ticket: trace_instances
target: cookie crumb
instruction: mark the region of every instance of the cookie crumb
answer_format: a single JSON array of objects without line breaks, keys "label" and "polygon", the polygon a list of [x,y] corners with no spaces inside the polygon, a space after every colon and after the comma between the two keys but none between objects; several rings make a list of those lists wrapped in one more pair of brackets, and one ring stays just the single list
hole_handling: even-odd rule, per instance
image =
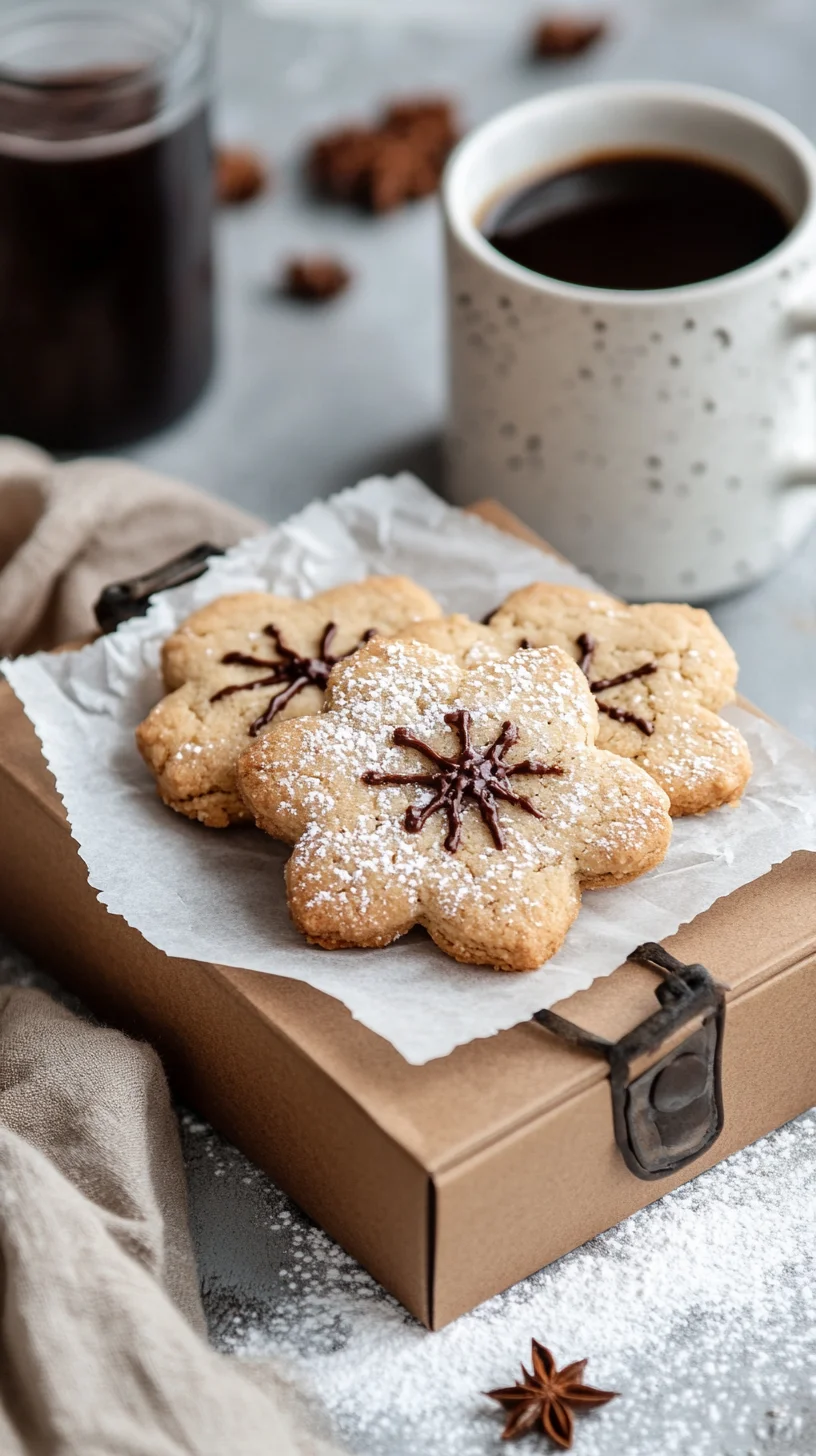
[{"label": "cookie crumb", "polygon": [[237,148],[221,147],[216,149],[215,160],[215,177],[216,197],[219,204],[226,206],[241,205],[255,198],[268,188],[269,181],[268,168],[258,154],[249,148]]},{"label": "cookie crumb", "polygon": [[459,135],[453,107],[447,99],[435,97],[418,97],[397,100],[388,104],[379,122],[371,127],[345,126],[316,139],[308,153],[307,166],[312,185],[321,196],[334,200],[352,203],[374,213],[390,212],[406,203],[429,195],[437,190],[445,161]]},{"label": "cookie crumb", "polygon": [[346,267],[336,259],[326,256],[294,257],[287,265],[284,271],[282,290],[289,297],[315,302],[327,301],[344,292],[350,284],[352,275]]},{"label": "cookie crumb", "polygon": [[603,38],[608,30],[607,22],[603,18],[566,14],[554,14],[539,21],[533,32],[531,49],[534,57],[540,59],[567,59],[581,54]]}]

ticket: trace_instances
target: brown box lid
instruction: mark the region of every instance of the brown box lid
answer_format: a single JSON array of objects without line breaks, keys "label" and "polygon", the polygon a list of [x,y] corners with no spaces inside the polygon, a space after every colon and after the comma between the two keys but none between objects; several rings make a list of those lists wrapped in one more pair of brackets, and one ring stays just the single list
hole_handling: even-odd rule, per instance
[{"label": "brown box lid", "polygon": [[[353,1020],[341,1004],[294,980],[168,957],[101,905],[90,886],[33,730],[8,686],[0,687],[0,924],[100,1013],[153,1041],[183,1095],[264,1168],[423,1322],[437,1328],[816,1102],[816,999],[807,992],[816,960],[816,856],[802,853],[719,902],[665,943],[683,961],[702,961],[729,989],[723,1068],[726,1127],[717,1145],[681,1173],[648,1184],[628,1172],[614,1141],[607,1064],[587,1052],[568,1047],[531,1022],[469,1044],[426,1066],[411,1066],[386,1042]],[[654,977],[642,967],[628,964],[558,1007],[562,1014],[614,1040],[654,1010]],[[523,530],[496,507],[485,511],[496,524]]]}]

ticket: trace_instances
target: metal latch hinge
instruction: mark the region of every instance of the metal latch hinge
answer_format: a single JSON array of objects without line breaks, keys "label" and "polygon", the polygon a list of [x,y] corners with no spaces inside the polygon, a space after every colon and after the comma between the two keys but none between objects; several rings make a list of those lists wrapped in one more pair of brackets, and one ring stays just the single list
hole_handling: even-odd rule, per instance
[{"label": "metal latch hinge", "polygon": [[209,543],[201,543],[150,572],[105,587],[95,605],[94,612],[101,631],[106,634],[113,631],[124,621],[146,614],[151,597],[157,593],[186,584],[204,574],[209,557],[224,555],[223,550]]},{"label": "metal latch hinge", "polygon": [[[603,1055],[609,1064],[615,1139],[628,1168],[639,1178],[649,1180],[668,1176],[701,1156],[718,1139],[724,1124],[721,1071],[722,1047],[725,1019],[725,991],[701,964],[684,965],[655,942],[639,946],[627,959],[650,967],[664,978],[655,990],[661,1008],[615,1043],[591,1033],[547,1009],[534,1013],[534,1021],[572,1044]],[[686,1037],[676,1042],[664,1056],[638,1072],[637,1062],[655,1052],[693,1020],[697,1023]]]}]

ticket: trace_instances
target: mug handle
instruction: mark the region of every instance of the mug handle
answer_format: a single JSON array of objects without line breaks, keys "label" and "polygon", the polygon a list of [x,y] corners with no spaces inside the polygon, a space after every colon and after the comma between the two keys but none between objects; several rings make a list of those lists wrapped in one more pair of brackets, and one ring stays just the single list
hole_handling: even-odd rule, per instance
[{"label": "mug handle", "polygon": [[[792,460],[783,472],[781,483],[783,489],[809,487],[816,487],[816,456]],[[816,334],[816,301],[799,303],[789,310],[787,316],[790,335],[794,337],[804,334]]]}]

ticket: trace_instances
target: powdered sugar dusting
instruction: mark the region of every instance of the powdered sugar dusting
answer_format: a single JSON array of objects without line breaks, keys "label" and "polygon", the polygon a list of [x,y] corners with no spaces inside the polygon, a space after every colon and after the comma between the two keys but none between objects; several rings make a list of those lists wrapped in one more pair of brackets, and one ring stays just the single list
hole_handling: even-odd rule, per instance
[{"label": "powdered sugar dusting", "polygon": [[[704,732],[694,731],[694,717],[684,718],[679,715],[662,714],[660,721],[660,751],[658,758],[662,776],[690,789],[716,779],[722,770],[724,753],[739,761],[745,752],[745,744],[740,732],[722,718],[713,728],[708,721],[704,726]],[[648,748],[638,754],[637,761],[646,769],[652,767],[652,756]]]},{"label": "powdered sugar dusting", "polygon": [[[589,1382],[621,1392],[618,1402],[576,1419],[575,1451],[584,1456],[811,1456],[816,1446],[816,1245],[816,1114],[810,1112],[437,1333],[429,1334],[259,1172],[192,1118],[183,1128],[190,1169],[194,1229],[205,1210],[213,1218],[212,1172],[233,1175],[219,1211],[233,1248],[236,1227],[252,1253],[247,1264],[207,1279],[204,1294],[213,1333],[221,1349],[255,1357],[276,1357],[358,1456],[488,1456],[500,1447],[501,1414],[480,1392],[515,1380],[534,1336],[550,1345],[560,1363],[587,1356]],[[545,1451],[545,1442],[530,1436],[518,1450]]]},{"label": "powdered sugar dusting", "polygon": [[[289,896],[297,924],[324,944],[388,944],[415,923],[426,925],[436,939],[444,922],[443,946],[453,942],[477,962],[526,970],[552,956],[574,917],[579,878],[626,878],[660,856],[668,839],[668,801],[644,773],[625,760],[594,750],[598,713],[581,670],[557,647],[534,648],[469,671],[430,647],[412,642],[374,642],[334,669],[321,716],[280,725],[241,761],[241,786],[249,806],[274,833],[304,828],[288,869]],[[531,758],[557,769],[557,776],[524,776],[523,796],[534,812],[498,801],[501,841],[495,843],[473,803],[464,802],[461,847],[451,852],[438,819],[431,816],[419,833],[408,833],[404,814],[434,797],[428,785],[367,785],[366,773],[425,773],[434,766],[418,749],[397,744],[394,734],[402,728],[444,755],[459,753],[459,742],[444,716],[455,708],[469,711],[473,745],[483,748],[496,740],[503,722],[511,721],[521,734],[505,761],[508,767]]]}]

